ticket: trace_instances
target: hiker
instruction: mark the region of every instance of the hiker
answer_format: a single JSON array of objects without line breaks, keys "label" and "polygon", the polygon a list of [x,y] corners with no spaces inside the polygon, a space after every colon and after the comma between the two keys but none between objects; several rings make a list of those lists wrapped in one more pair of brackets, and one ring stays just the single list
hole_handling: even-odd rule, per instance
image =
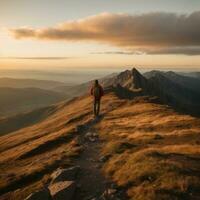
[{"label": "hiker", "polygon": [[90,92],[94,99],[94,105],[93,109],[94,115],[95,117],[99,115],[100,109],[100,102],[101,98],[104,94],[103,88],[102,87],[99,83],[98,80],[95,80]]}]

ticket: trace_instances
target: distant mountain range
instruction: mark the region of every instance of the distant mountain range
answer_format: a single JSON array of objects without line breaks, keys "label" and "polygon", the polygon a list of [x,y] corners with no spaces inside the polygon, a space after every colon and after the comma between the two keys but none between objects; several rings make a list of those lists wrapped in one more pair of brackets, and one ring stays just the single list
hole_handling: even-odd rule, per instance
[{"label": "distant mountain range", "polygon": [[[142,96],[146,95],[157,96],[162,103],[172,106],[177,110],[196,115],[200,114],[200,79],[186,74],[182,75],[171,71],[167,72],[157,71],[156,70],[144,73],[143,75],[137,70],[134,68],[131,70],[127,70],[118,74],[113,74],[104,78],[100,79],[101,84],[103,85],[105,89],[111,88],[115,90],[118,95],[124,98],[129,98],[131,99],[137,96]],[[74,86],[63,86],[55,88],[57,90],[65,93],[69,96],[79,96],[89,92],[89,89],[93,83],[92,81],[86,83]],[[197,73],[192,73],[197,75],[198,75],[198,71]]]},{"label": "distant mountain range", "polygon": [[[138,71],[134,68],[131,70],[127,70],[118,74],[113,74],[104,78],[100,79],[101,84],[106,88],[110,88],[114,89],[117,94],[124,98],[134,98],[135,96],[146,95],[157,96],[162,103],[168,104],[172,106],[177,110],[183,111],[192,114],[200,114],[200,80],[198,77],[199,72],[186,74],[182,75],[171,71],[167,72],[157,71],[156,70],[144,73],[143,75]],[[86,83],[74,86],[60,86],[54,89],[65,93],[69,96],[73,97],[82,95],[89,92],[89,89],[93,83],[92,81]]]},{"label": "distant mountain range", "polygon": [[191,77],[200,79],[200,72],[190,72],[186,73],[182,72],[180,74],[182,75]]},{"label": "distant mountain range", "polygon": [[166,72],[156,71],[152,71],[144,74],[144,75],[152,86],[153,87],[152,91],[148,91],[151,93],[155,92],[155,95],[159,96],[160,98],[163,102],[173,106],[176,109],[193,114],[195,114],[199,115],[200,113],[200,79],[188,76],[184,76],[173,72],[172,71]]},{"label": "distant mountain range", "polygon": [[27,88],[31,87],[43,89],[52,89],[56,87],[66,85],[65,83],[56,81],[49,80],[45,80],[29,79],[20,79],[4,77],[5,78],[0,78],[0,87],[20,88]]},{"label": "distant mountain range", "polygon": [[200,114],[200,79],[196,78],[184,76],[170,71],[170,72],[153,71],[145,73],[143,75],[138,72],[135,68],[131,69],[121,73],[115,77],[115,81],[111,80],[112,85],[109,85],[115,88],[119,95],[125,97],[132,98],[136,96],[145,95],[157,96],[161,102],[168,104],[172,106],[177,110],[187,112],[193,114]]},{"label": "distant mountain range", "polygon": [[38,108],[45,107],[52,104],[60,102],[60,101],[69,99],[67,95],[58,91],[54,90],[54,88],[64,86],[66,86],[66,83],[55,81],[49,80],[27,79],[23,79],[13,78],[3,77],[5,78],[0,78],[0,117],[4,117],[18,114],[23,112],[27,112]]},{"label": "distant mountain range", "polygon": [[[185,88],[191,90],[195,91],[196,92],[200,92],[200,75],[198,79],[198,76],[190,76],[190,73],[189,73],[182,75],[179,74],[172,71],[165,72],[157,71],[151,71],[143,74],[147,78],[152,78],[156,76],[163,76],[173,82],[180,85]],[[196,74],[198,74],[197,72]]]},{"label": "distant mountain range", "polygon": [[16,88],[0,87],[0,117],[3,117],[16,114],[23,112],[27,112],[34,109],[44,107],[67,99],[69,98],[64,94],[58,92],[47,90],[36,88]]},{"label": "distant mountain range", "polygon": [[[80,96],[85,94],[89,94],[90,89],[94,81],[94,80],[80,84],[71,86],[65,86],[67,85],[55,87],[53,90],[64,93],[70,97],[75,97]],[[117,73],[113,73],[100,79],[98,80],[105,86],[103,87],[107,87],[113,84],[114,84],[115,80],[116,76],[117,78]]]},{"label": "distant mountain range", "polygon": [[[196,115],[200,115],[200,72],[182,73],[176,73],[171,71],[165,72],[155,70],[142,74],[134,68],[131,70],[127,70],[118,74],[116,73],[111,74],[103,78],[99,79],[100,83],[104,86],[105,90],[110,89],[114,90],[120,97],[132,99],[137,96],[146,95],[157,96],[160,101],[173,107],[177,110]],[[88,94],[93,81],[89,81],[85,83],[71,86],[61,82],[41,80],[27,79],[0,78],[0,116],[6,116],[23,112],[49,105],[53,103],[56,103],[65,99],[69,99],[86,94]]]}]

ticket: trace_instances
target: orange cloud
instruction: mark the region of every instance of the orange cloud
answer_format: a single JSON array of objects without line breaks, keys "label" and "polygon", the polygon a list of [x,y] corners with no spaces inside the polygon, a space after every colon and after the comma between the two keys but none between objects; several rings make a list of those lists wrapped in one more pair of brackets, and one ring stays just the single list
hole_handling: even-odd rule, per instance
[{"label": "orange cloud", "polygon": [[195,55],[200,55],[200,47],[170,47],[170,48],[146,49],[141,49],[125,51],[113,51],[95,52],[90,53],[93,54],[111,54],[128,55],[142,55],[147,54],[151,55],[155,55],[175,54],[190,55],[194,56]]},{"label": "orange cloud", "polygon": [[199,50],[196,48],[200,46],[200,11],[198,12],[194,12],[190,14],[185,14],[179,15],[175,13],[171,13],[157,12],[138,15],[118,14],[113,14],[105,13],[78,20],[66,22],[53,27],[37,29],[27,28],[21,28],[11,29],[10,31],[16,39],[33,38],[43,40],[55,40],[78,41],[95,41],[110,44],[116,46],[134,50],[141,49],[144,51],[154,54],[177,53],[182,52],[187,55],[187,51],[191,53],[199,54]]}]

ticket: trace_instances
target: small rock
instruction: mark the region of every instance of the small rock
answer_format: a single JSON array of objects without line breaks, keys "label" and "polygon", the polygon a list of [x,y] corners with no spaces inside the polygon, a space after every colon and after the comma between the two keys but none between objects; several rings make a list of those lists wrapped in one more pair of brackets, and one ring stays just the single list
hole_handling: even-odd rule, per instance
[{"label": "small rock", "polygon": [[61,181],[68,181],[75,180],[77,175],[80,170],[80,167],[79,166],[75,166],[70,168],[64,169],[58,169],[51,175],[52,181],[52,183],[55,183]]},{"label": "small rock", "polygon": [[92,162],[96,162],[96,160],[92,158],[89,158],[88,161]]},{"label": "small rock", "polygon": [[49,189],[47,188],[40,190],[33,193],[28,196],[25,200],[52,200]]},{"label": "small rock", "polygon": [[106,155],[101,157],[100,157],[99,161],[102,162],[106,162],[110,157],[110,155]]},{"label": "small rock", "polygon": [[92,137],[90,137],[88,138],[90,142],[95,142],[96,140],[96,138]]},{"label": "small rock", "polygon": [[72,200],[75,192],[76,186],[75,181],[61,181],[63,182],[58,182],[50,185],[49,187],[50,193],[51,195],[54,200]]},{"label": "small rock", "polygon": [[93,137],[98,137],[98,134],[97,133],[93,133]]},{"label": "small rock", "polygon": [[109,195],[112,195],[116,193],[117,191],[117,189],[113,189],[109,188],[107,191],[108,196]]},{"label": "small rock", "polygon": [[85,137],[88,138],[93,136],[93,133],[91,132],[89,132],[85,134]]}]

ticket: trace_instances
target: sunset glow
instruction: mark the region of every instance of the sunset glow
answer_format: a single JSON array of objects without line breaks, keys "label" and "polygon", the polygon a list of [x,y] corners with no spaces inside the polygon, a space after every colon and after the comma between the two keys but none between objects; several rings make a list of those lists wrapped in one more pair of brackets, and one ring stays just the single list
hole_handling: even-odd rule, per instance
[{"label": "sunset glow", "polygon": [[62,0],[56,1],[34,1],[16,0],[14,1],[0,1],[0,8],[1,17],[0,22],[0,42],[1,46],[0,53],[0,64],[1,68],[24,68],[28,69],[37,68],[54,68],[59,67],[63,68],[70,67],[112,67],[135,66],[142,68],[154,67],[173,68],[199,69],[200,63],[200,2],[196,0],[188,1],[177,0],[173,1],[155,0],[149,0],[148,3],[144,0],[106,1],[84,1],[79,0],[73,1],[66,1]]}]

